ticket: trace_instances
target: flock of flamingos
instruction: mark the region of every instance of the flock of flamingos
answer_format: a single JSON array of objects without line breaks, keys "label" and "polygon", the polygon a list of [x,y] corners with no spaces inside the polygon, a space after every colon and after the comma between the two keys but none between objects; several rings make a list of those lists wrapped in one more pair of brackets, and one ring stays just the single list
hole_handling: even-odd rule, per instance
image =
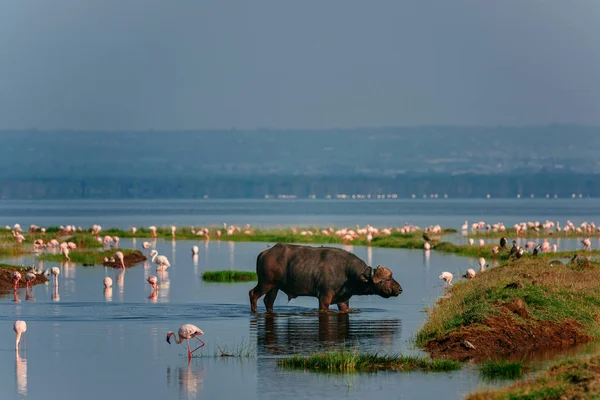
[{"label": "flock of flamingos", "polygon": [[[336,229],[332,227],[300,230],[296,227],[289,228],[294,235],[307,236],[337,236],[345,242],[362,238],[369,244],[375,236],[391,235],[395,232],[405,234],[423,232],[425,252],[431,250],[430,236],[437,236],[444,233],[440,225],[428,226],[422,229],[418,226],[409,224],[397,228],[387,227],[379,229],[369,225],[362,227]],[[560,223],[547,220],[542,223],[538,221],[531,221],[514,224],[512,234],[524,237],[529,233],[545,236],[562,233],[576,237],[584,237],[582,241],[584,249],[591,250],[591,242],[588,236],[600,234],[600,228],[593,223],[583,222],[577,226],[568,220],[562,228]],[[239,234],[252,235],[254,232],[250,225],[240,226],[223,224],[223,228],[190,228],[191,233],[207,241],[213,235],[219,238]],[[93,225],[89,231],[72,225],[58,227],[60,235],[68,236],[78,232],[91,233],[107,249],[118,249],[120,238],[116,236],[101,236],[102,229],[101,225]],[[187,342],[189,360],[194,352],[206,344],[197,336],[203,335],[203,330],[191,324],[184,324],[179,328],[176,343]],[[43,251],[60,252],[69,261],[69,251],[77,249],[76,243],[66,241],[60,242],[54,238],[46,242],[42,239],[36,239],[33,245],[34,254]],[[470,224],[466,221],[461,227],[462,235],[505,232],[506,228],[502,222],[491,224],[481,221]],[[551,245],[545,237],[540,245],[530,240],[525,244],[525,248],[518,247],[514,239],[509,255],[518,258],[527,250],[535,254],[539,251],[546,252],[557,252],[557,244]],[[37,274],[52,275],[53,287],[58,288],[59,266],[43,271],[31,266],[24,277],[27,293]],[[149,253],[152,262],[156,264],[158,272],[164,271],[171,266],[167,257],[159,254],[155,249]],[[19,352],[19,343],[27,328],[26,321],[17,320],[13,327],[16,334],[16,351]],[[26,239],[20,224],[12,226],[5,226],[6,230],[11,232],[16,243],[20,244]],[[125,269],[124,256],[123,252],[116,250],[113,257],[103,259],[107,262],[119,261],[120,268]],[[508,250],[508,238],[502,237],[497,246],[492,247],[492,254],[496,254],[503,248]],[[156,296],[158,290],[157,277],[153,275],[146,278],[153,291],[151,297]],[[23,277],[19,271],[14,271],[12,275],[15,295],[19,284]],[[443,272],[439,277],[447,285],[452,285],[453,273]],[[46,234],[46,228],[31,224],[28,232]],[[157,226],[149,226],[148,230],[153,241],[157,239]],[[476,275],[475,270],[469,268],[463,277],[471,279]],[[480,272],[485,270],[486,259],[482,257],[478,259]],[[107,276],[103,282],[106,290],[112,287],[112,279]],[[193,350],[190,345],[190,340],[195,338],[201,343]],[[176,238],[177,226],[171,226],[172,239]],[[148,250],[151,246],[150,242],[144,241],[141,248]],[[167,342],[171,344],[171,337],[176,334],[172,331],[167,333]],[[193,256],[198,254],[198,245],[191,248]],[[132,234],[138,234],[137,227],[130,228]],[[475,245],[474,238],[468,238],[469,245]],[[479,246],[485,246],[485,239],[479,239]]]}]

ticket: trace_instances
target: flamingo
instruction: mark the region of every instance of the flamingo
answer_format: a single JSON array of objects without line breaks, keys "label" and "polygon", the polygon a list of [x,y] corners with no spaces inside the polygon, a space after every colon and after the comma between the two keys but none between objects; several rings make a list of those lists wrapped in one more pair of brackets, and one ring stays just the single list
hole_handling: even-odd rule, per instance
[{"label": "flamingo", "polygon": [[158,253],[156,250],[152,250],[150,254],[151,258],[151,261],[157,264],[158,265],[157,269],[159,268],[164,270],[165,269],[171,266],[166,256],[162,255],[158,255]]},{"label": "flamingo", "polygon": [[147,281],[155,291],[156,290],[158,289],[157,281],[157,277],[155,276],[149,276],[147,279]]},{"label": "flamingo", "polygon": [[150,226],[149,229],[151,232],[151,236],[154,240],[156,237],[156,228],[157,230],[156,226]]},{"label": "flamingo", "polygon": [[453,278],[453,274],[449,272],[442,272],[442,274],[438,278],[445,281],[444,287],[446,287],[448,285],[452,286],[452,284],[451,282]]},{"label": "flamingo", "polygon": [[424,244],[424,250],[428,251],[428,249],[429,251],[431,247],[430,243],[426,242]]},{"label": "flamingo", "polygon": [[123,269],[125,268],[124,260],[124,256],[122,252],[119,251],[115,253],[115,255],[120,262]]},{"label": "flamingo", "polygon": [[65,256],[68,261],[70,261],[69,255],[69,251],[68,247],[65,247],[61,249],[61,251]]},{"label": "flamingo", "polygon": [[197,255],[198,253],[198,248],[199,250],[198,245],[197,247],[196,245],[192,247],[192,253],[193,255]]},{"label": "flamingo", "polygon": [[582,244],[584,245],[584,249],[589,250],[591,250],[591,242],[589,238],[585,238],[587,239],[582,240]]},{"label": "flamingo", "polygon": [[35,280],[36,276],[34,273],[30,272],[25,275],[26,284],[26,288]]},{"label": "flamingo", "polygon": [[485,266],[486,262],[485,258],[481,257],[480,257],[478,261],[479,261],[480,271],[481,272],[483,272],[485,270]]},{"label": "flamingo", "polygon": [[111,277],[105,277],[103,281],[105,288],[111,288],[113,282]]},{"label": "flamingo", "polygon": [[148,249],[150,246],[150,242],[146,241],[144,241],[142,245],[142,246],[144,249]]},{"label": "flamingo", "polygon": [[58,286],[58,276],[60,273],[60,269],[57,267],[53,267],[51,270],[51,272],[54,278],[54,286]]},{"label": "flamingo", "polygon": [[26,332],[27,328],[26,322],[21,320],[17,320],[14,324],[13,329],[15,331],[16,335],[16,349],[17,353],[19,351],[19,347],[21,336]]},{"label": "flamingo", "polygon": [[175,238],[176,226],[171,226],[172,237]]},{"label": "flamingo", "polygon": [[474,269],[468,269],[465,275],[464,276],[465,278],[472,279],[476,276],[476,273]]},{"label": "flamingo", "polygon": [[[179,338],[176,338],[176,343],[181,344],[184,339],[187,340],[188,348],[188,359],[191,359],[193,352],[200,348],[206,344],[197,336],[203,335],[203,331],[195,325],[191,324],[182,324],[178,331]],[[194,338],[198,339],[202,344],[194,349],[195,350],[190,350],[190,344],[189,340]],[[166,339],[169,344],[171,344],[170,339],[172,335],[173,337],[175,332],[171,331],[167,333],[167,337]]]},{"label": "flamingo", "polygon": [[18,285],[18,284],[21,279],[21,275],[18,271],[14,271],[12,274],[12,278],[14,282],[14,289],[16,292]]}]

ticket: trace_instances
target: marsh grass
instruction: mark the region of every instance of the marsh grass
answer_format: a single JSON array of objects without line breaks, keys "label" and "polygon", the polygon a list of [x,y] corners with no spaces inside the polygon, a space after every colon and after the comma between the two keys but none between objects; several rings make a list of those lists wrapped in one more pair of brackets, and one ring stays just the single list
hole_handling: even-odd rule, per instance
[{"label": "marsh grass", "polygon": [[[508,260],[509,249],[499,251],[499,253],[495,255],[492,254],[492,249],[494,245],[490,244],[479,246],[478,244],[468,245],[469,244],[461,245],[455,244],[448,242],[441,242],[434,247],[433,249],[441,252],[450,253],[462,256],[476,258],[483,257],[487,259],[495,258],[504,261]],[[539,252],[537,256],[538,259],[571,258],[575,253],[585,256],[595,256],[600,255],[600,251],[596,250],[586,251],[578,251],[550,252]],[[525,252],[521,258],[522,259],[534,259],[533,253]]]},{"label": "marsh grass", "polygon": [[[70,252],[69,255],[70,261],[75,263],[92,265],[103,264],[105,256],[109,258],[114,257],[116,251],[121,251],[126,256],[137,251],[133,249],[126,249],[120,248],[113,250],[103,250],[81,249],[77,249]],[[48,261],[61,262],[66,261],[66,257],[61,253],[48,253],[44,252],[39,255],[39,259]]]},{"label": "marsh grass", "polygon": [[277,363],[279,367],[290,369],[301,369],[310,371],[332,373],[342,373],[363,372],[383,370],[412,371],[418,370],[428,372],[432,372],[451,371],[460,369],[460,363],[454,361],[442,359],[433,359],[413,356],[369,354],[361,351],[342,349],[341,350],[321,352],[316,353],[306,356],[297,355],[280,359]]},{"label": "marsh grass", "polygon": [[[428,313],[428,318],[422,329],[416,334],[416,345],[423,346],[431,339],[446,336],[462,327],[478,324],[485,330],[485,322],[490,316],[501,314],[503,305],[516,298],[521,299],[524,307],[530,317],[528,321],[546,321],[563,322],[574,319],[585,327],[584,333],[595,338],[600,338],[600,322],[597,317],[600,312],[600,269],[592,263],[575,263],[559,266],[549,266],[547,260],[537,259],[522,259],[489,269],[478,274],[475,279],[457,282],[451,289],[451,296],[442,297]],[[519,320],[519,316],[512,314],[512,318]]]},{"label": "marsh grass", "polygon": [[509,379],[513,380],[521,377],[524,372],[524,361],[493,360],[489,360],[479,366],[479,370],[482,376],[489,380],[500,379]]},{"label": "marsh grass", "polygon": [[257,345],[243,339],[238,345],[233,347],[221,346],[217,345],[218,351],[213,354],[215,358],[227,357],[246,358],[255,357],[256,355]]},{"label": "marsh grass", "polygon": [[597,379],[600,374],[600,355],[588,358],[563,361],[550,367],[547,371],[527,381],[517,383],[509,387],[495,390],[484,391],[472,394],[467,397],[468,400],[481,400],[526,399],[530,400],[555,399],[600,399],[600,386]]},{"label": "marsh grass", "polygon": [[206,271],[202,273],[202,280],[209,282],[231,282],[250,281],[254,281],[258,279],[256,273],[251,271],[224,270],[218,271]]}]

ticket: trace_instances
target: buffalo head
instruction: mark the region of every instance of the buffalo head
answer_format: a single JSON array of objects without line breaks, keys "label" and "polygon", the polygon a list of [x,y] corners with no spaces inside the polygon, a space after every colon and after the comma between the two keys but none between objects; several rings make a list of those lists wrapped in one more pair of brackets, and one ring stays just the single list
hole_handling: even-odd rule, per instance
[{"label": "buffalo head", "polygon": [[398,296],[402,291],[400,284],[395,280],[393,279],[391,270],[383,266],[380,265],[374,270],[369,266],[360,277],[362,282],[369,283],[371,292],[385,298]]}]

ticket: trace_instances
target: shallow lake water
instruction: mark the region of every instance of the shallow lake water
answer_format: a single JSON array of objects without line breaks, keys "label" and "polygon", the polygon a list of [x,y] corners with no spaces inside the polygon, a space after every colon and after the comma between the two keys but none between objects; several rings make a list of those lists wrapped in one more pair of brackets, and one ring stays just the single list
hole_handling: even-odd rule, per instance
[{"label": "shallow lake water", "polygon": [[[443,270],[453,272],[456,281],[470,267],[475,267],[478,260],[435,252],[344,246],[371,265],[388,265],[405,291],[397,298],[385,299],[375,296],[353,297],[350,303],[355,312],[343,315],[333,312],[322,316],[316,312],[317,298],[297,298],[288,303],[286,294],[280,293],[275,304],[275,315],[265,315],[261,298],[257,316],[249,313],[248,292],[255,283],[206,283],[200,278],[204,270],[230,269],[255,270],[256,255],[268,245],[264,243],[238,243],[223,241],[157,241],[153,246],[173,264],[167,273],[157,274],[154,264],[142,263],[125,271],[62,263],[57,293],[50,284],[35,285],[30,296],[20,289],[16,299],[11,292],[0,296],[0,322],[6,339],[0,347],[0,399],[77,399],[85,395],[85,399],[165,398],[324,399],[335,398],[362,399],[366,397],[409,399],[428,398],[459,398],[481,387],[500,384],[483,381],[472,365],[452,373],[390,372],[332,375],[277,369],[278,357],[342,346],[381,352],[423,354],[411,341],[425,319],[424,308],[429,307],[445,292],[438,277]],[[349,201],[311,200],[254,200],[0,201],[0,225],[20,223],[24,228],[33,223],[43,226],[70,224],[87,227],[97,223],[106,228],[156,225],[203,226],[225,222],[258,226],[323,225],[351,226],[369,224],[380,227],[413,223],[423,226],[433,224],[458,229],[465,220],[512,223],[531,220],[592,221],[600,212],[599,199],[449,200],[416,200]],[[206,345],[188,365],[185,345],[167,344],[166,333],[185,323],[192,323],[204,329]],[[566,355],[598,352],[597,346],[587,345],[561,352],[538,352],[530,357],[543,363]],[[15,356],[13,322],[22,318],[29,324],[19,357]],[[59,263],[42,262],[30,255],[0,261],[49,268]],[[581,249],[580,239],[550,239],[562,250]],[[252,350],[251,358],[221,358],[219,348],[232,353],[243,347]],[[159,294],[153,298],[146,277],[159,275]],[[121,248],[141,248],[142,239],[122,239]],[[102,280],[106,275],[113,278],[113,290],[104,290]],[[448,236],[453,242],[466,243],[467,238],[459,234]],[[200,245],[200,255],[192,258],[191,245]],[[600,248],[600,240],[592,238],[592,248]]]},{"label": "shallow lake water", "polygon": [[[359,296],[351,298],[352,313],[318,315],[316,298],[298,298],[289,302],[283,292],[277,297],[274,316],[265,315],[261,298],[258,315],[249,313],[248,292],[255,283],[207,283],[201,280],[201,271],[221,269],[255,270],[256,255],[266,247],[266,243],[239,243],[220,241],[200,242],[200,255],[192,257],[191,246],[199,242],[157,240],[155,248],[170,259],[172,266],[166,273],[158,274],[154,265],[147,262],[126,270],[62,263],[57,294],[51,284],[35,285],[29,299],[22,288],[16,300],[11,292],[0,297],[0,320],[7,338],[0,347],[0,398],[67,399],[84,392],[87,399],[126,398],[131,392],[142,398],[278,398],[361,398],[375,393],[383,398],[460,398],[483,383],[477,372],[469,367],[453,373],[387,372],[347,375],[330,375],[277,369],[276,359],[281,356],[343,346],[381,352],[422,354],[412,343],[413,335],[423,322],[423,310],[443,294],[443,286],[438,277],[443,270],[465,271],[466,258],[432,252],[345,246],[370,264],[388,266],[405,291],[398,298],[384,299],[377,296]],[[206,347],[198,351],[188,366],[185,344],[168,344],[165,339],[169,330],[176,330],[183,323],[193,323],[203,329]],[[26,320],[28,327],[19,359],[15,357],[12,323],[17,319]],[[218,346],[227,352],[235,352],[241,347],[251,348],[254,356],[246,358],[220,358]],[[159,276],[158,296],[152,299],[150,287],[145,280],[150,274]],[[105,292],[102,281],[105,276],[113,277],[113,291]],[[122,239],[121,247],[140,247],[140,240]],[[34,256],[7,260],[28,265],[36,262]],[[43,262],[44,269],[59,263]]]}]

